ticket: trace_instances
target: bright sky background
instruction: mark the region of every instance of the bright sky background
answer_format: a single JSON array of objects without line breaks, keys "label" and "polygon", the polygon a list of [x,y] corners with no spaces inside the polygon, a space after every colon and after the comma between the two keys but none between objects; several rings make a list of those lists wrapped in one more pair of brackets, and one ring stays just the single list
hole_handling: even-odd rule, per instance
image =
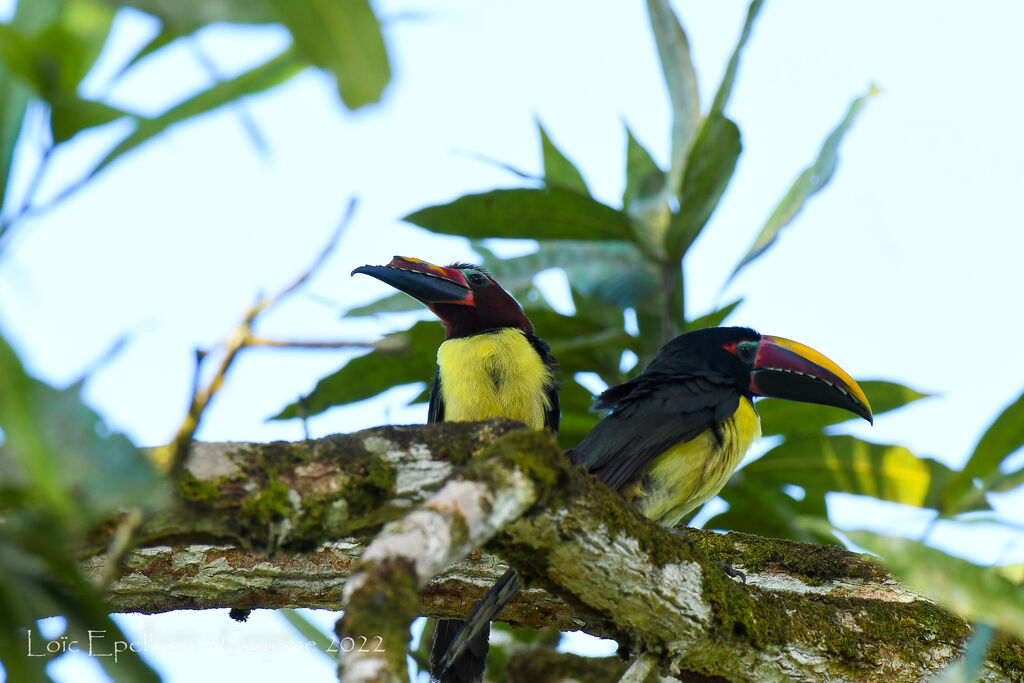
[{"label": "bright sky background", "polygon": [[[194,349],[221,341],[260,292],[277,291],[305,268],[333,230],[349,197],[360,198],[356,218],[329,262],[303,292],[267,318],[261,334],[282,339],[371,339],[409,317],[357,323],[338,319],[340,311],[389,292],[383,284],[348,274],[357,265],[386,262],[395,253],[441,262],[475,258],[464,240],[431,236],[398,220],[413,210],[470,192],[518,185],[516,177],[472,158],[479,154],[539,173],[538,119],[583,172],[595,196],[616,206],[624,183],[625,120],[663,166],[667,164],[669,110],[643,3],[541,2],[394,1],[373,3],[385,26],[394,75],[382,104],[351,114],[340,107],[331,79],[313,70],[243,104],[266,140],[266,155],[255,149],[231,107],[181,126],[120,161],[59,208],[25,224],[0,263],[0,327],[34,374],[61,386],[78,377],[122,335],[131,335],[127,347],[87,383],[86,398],[110,423],[143,445],[163,444],[178,427],[190,389]],[[821,350],[859,378],[885,378],[940,395],[850,431],[960,466],[986,425],[1024,389],[1017,345],[1024,339],[1021,194],[1024,189],[1024,137],[1021,132],[1022,3],[856,3],[767,2],[746,50],[728,112],[743,131],[744,152],[719,211],[686,259],[687,308],[699,314],[741,295],[746,302],[729,321],[798,340]],[[241,358],[199,432],[203,440],[301,439],[301,425],[264,421],[354,353],[254,351]],[[133,634],[156,628],[164,643],[183,632],[207,650],[206,655],[154,657],[168,681],[210,677],[211,665],[232,666],[230,678],[308,675],[331,681],[330,666],[312,656],[233,657],[218,645],[235,626],[219,613],[119,619]],[[843,143],[838,171],[767,254],[722,291],[722,284],[792,180],[815,156],[823,138],[871,82],[880,87]],[[154,114],[210,84],[189,46],[181,45],[135,69],[112,92],[123,107]],[[705,110],[743,23],[746,2],[676,2],[689,35]],[[248,68],[284,47],[288,37],[281,29],[212,27],[197,39],[226,75]],[[391,422],[423,422],[426,409],[401,407],[419,388],[405,388],[359,406],[334,410],[310,421],[314,437]],[[832,508],[837,524],[917,534],[929,516],[844,498]],[[979,525],[968,533],[940,533],[941,547],[981,562],[1023,560],[1024,543]],[[103,92],[110,75],[157,27],[138,12],[119,14],[115,43],[86,83],[85,94]],[[48,197],[76,177],[125,130],[116,125],[76,138],[74,149],[57,159],[42,188]],[[23,192],[36,156],[32,136],[20,146],[12,198]],[[270,614],[257,614],[245,637],[294,640]],[[59,662],[62,680],[88,680],[99,668],[84,657]],[[993,501],[1006,518],[1024,526],[1024,495]],[[10,15],[14,0],[0,0],[0,19]],[[563,280],[545,276],[556,298]]]}]

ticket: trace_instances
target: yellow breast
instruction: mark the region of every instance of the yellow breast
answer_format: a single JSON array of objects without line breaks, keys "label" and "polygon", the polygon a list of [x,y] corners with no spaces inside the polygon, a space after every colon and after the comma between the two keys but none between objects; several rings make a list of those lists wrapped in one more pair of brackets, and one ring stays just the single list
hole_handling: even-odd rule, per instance
[{"label": "yellow breast", "polygon": [[759,419],[749,399],[741,398],[737,411],[722,424],[718,436],[709,429],[690,441],[675,445],[656,458],[642,479],[624,493],[640,510],[644,515],[666,526],[674,526],[689,513],[717,494],[722,489],[750,446],[761,434]]},{"label": "yellow breast", "polygon": [[438,361],[441,379],[441,396],[444,402],[445,421],[473,421],[499,417],[504,417],[520,421],[535,429],[544,428],[544,411],[550,407],[546,392],[554,381],[550,371],[522,332],[513,328],[505,328],[498,331],[445,341],[438,349]]}]

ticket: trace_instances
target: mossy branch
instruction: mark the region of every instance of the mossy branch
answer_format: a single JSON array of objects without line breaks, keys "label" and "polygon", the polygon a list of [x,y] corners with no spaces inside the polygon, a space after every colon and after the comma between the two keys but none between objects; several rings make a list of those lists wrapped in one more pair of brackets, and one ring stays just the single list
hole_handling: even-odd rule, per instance
[{"label": "mossy branch", "polygon": [[[538,500],[518,521],[508,525],[486,545],[519,569],[529,588],[509,604],[499,617],[517,626],[552,626],[616,638],[626,651],[653,653],[664,671],[737,680],[922,680],[960,655],[970,626],[897,583],[875,564],[846,550],[733,534],[687,531],[695,544],[655,525],[623,505],[620,497],[530,438],[519,439],[520,424],[500,421],[380,428],[308,442],[260,444],[196,444],[184,469],[180,504],[153,517],[139,531],[140,548],[130,553],[110,593],[111,610],[153,612],[184,608],[342,607],[345,581],[357,567],[386,573],[395,585],[409,576],[398,602],[376,610],[366,608],[388,597],[377,593],[350,609],[355,619],[394,613],[402,624],[416,614],[464,618],[505,566],[488,556],[466,558],[429,583],[430,575],[493,531],[482,519],[493,513],[490,505],[459,509],[466,533],[451,533],[445,548],[378,555],[375,565],[358,558],[381,527],[425,505],[456,472],[465,481],[484,483],[490,501],[509,493],[508,472],[525,473]],[[1023,658],[1002,656],[986,670],[990,680],[1011,680],[1024,672]],[[747,572],[747,586],[727,578],[713,560],[726,560]],[[108,544],[110,528],[89,538],[82,555],[99,553]],[[102,555],[83,559],[90,572],[103,568]],[[491,445],[492,458],[478,458]],[[517,507],[498,524],[519,514]]]}]

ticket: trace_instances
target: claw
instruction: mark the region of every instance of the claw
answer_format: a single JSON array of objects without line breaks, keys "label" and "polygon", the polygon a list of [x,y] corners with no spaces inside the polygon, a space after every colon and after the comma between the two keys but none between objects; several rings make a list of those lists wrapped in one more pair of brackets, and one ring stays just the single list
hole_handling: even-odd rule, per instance
[{"label": "claw", "polygon": [[735,568],[729,563],[723,561],[719,561],[715,563],[731,578],[739,578],[743,584],[746,584],[746,576],[744,572]]}]

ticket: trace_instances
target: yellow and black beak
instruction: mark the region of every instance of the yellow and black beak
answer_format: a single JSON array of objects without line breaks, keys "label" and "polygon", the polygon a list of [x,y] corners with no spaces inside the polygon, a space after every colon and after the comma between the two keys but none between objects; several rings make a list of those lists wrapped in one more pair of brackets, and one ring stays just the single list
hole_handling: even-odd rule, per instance
[{"label": "yellow and black beak", "polygon": [[390,263],[382,266],[366,265],[353,270],[352,275],[360,273],[369,275],[411,296],[429,307],[436,304],[475,305],[473,291],[463,274],[458,269],[441,267],[419,259],[408,257],[394,256]]},{"label": "yellow and black beak", "polygon": [[832,406],[847,410],[873,423],[873,417],[868,400],[861,388],[844,370],[820,353],[798,342],[778,337],[762,335],[760,339],[750,373],[750,391],[756,395]]}]

